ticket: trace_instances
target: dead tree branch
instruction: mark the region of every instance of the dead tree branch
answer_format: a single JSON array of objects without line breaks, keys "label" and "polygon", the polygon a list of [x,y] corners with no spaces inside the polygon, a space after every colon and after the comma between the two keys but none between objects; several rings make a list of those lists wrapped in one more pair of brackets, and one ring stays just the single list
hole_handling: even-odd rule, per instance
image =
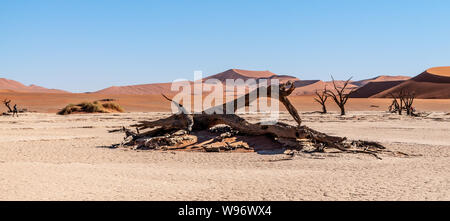
[{"label": "dead tree branch", "polygon": [[405,89],[401,89],[398,93],[394,94],[395,93],[390,93],[390,95],[393,99],[392,103],[389,107],[389,111],[393,113],[397,112],[400,116],[401,114],[402,116],[403,110],[405,110],[407,115],[410,116],[415,116],[415,110],[413,106],[412,107],[415,97],[415,93],[409,91]]},{"label": "dead tree branch", "polygon": [[352,78],[350,78],[346,81],[342,87],[338,87],[333,77],[334,76],[331,76],[333,85],[334,87],[334,91],[330,90],[327,90],[326,93],[329,96],[333,99],[340,109],[341,111],[341,115],[345,115],[346,114],[345,109],[345,105],[347,102],[351,93],[355,90],[353,89],[352,89],[348,92],[346,92],[347,87],[349,83]]},{"label": "dead tree branch", "polygon": [[[262,86],[249,93],[246,94],[234,100],[208,109],[203,112],[210,113],[214,113],[215,110],[222,110],[222,113],[229,114],[235,113],[239,109],[250,106],[251,103],[255,101],[259,98],[265,97],[270,98],[278,96],[279,101],[283,104],[290,114],[300,127],[301,123],[301,119],[296,109],[287,97],[292,93],[295,89],[293,82],[289,81],[279,85],[279,91],[272,91],[272,85],[266,86]],[[256,96],[251,96],[251,94],[256,94]],[[272,94],[274,92],[277,94]]]},{"label": "dead tree branch", "polygon": [[9,100],[5,99],[3,102],[6,107],[8,108],[8,112],[11,113],[13,112],[13,110],[10,106],[11,100]]},{"label": "dead tree branch", "polygon": [[415,97],[415,93],[413,92],[408,91],[404,91],[403,94],[404,95],[400,98],[403,100],[404,106],[405,109],[408,116],[413,116],[415,111],[413,105],[412,107]]},{"label": "dead tree branch", "polygon": [[322,113],[325,114],[327,113],[326,104],[326,102],[329,96],[328,96],[326,87],[319,93],[317,90],[315,91],[316,97],[314,98],[316,102],[320,104],[322,107]]},{"label": "dead tree branch", "polygon": [[[217,113],[209,114],[204,112],[190,114],[185,111],[182,105],[163,95],[168,100],[172,102],[179,108],[179,112],[169,117],[153,121],[141,121],[131,126],[136,128],[137,132],[124,128],[119,131],[125,132],[126,137],[122,145],[131,146],[144,146],[151,149],[159,148],[162,146],[177,146],[172,149],[183,149],[185,140],[195,140],[190,133],[200,133],[203,131],[208,131],[215,126],[223,124],[228,125],[234,132],[227,132],[220,135],[217,139],[213,139],[213,141],[220,141],[227,137],[232,136],[232,133],[239,133],[240,136],[266,136],[281,144],[284,148],[300,150],[304,148],[305,140],[319,151],[323,151],[327,148],[334,148],[344,152],[352,153],[361,152],[374,155],[385,147],[375,142],[363,142],[355,143],[349,141],[344,137],[331,136],[301,125],[301,119],[296,109],[287,98],[295,88],[292,82],[288,82],[279,86],[278,91],[271,91],[271,86],[264,86],[268,94],[258,93],[256,97],[247,94],[235,100],[212,108],[229,108],[234,112],[218,114]],[[278,98],[287,109],[298,125],[295,126],[279,122],[272,125],[266,125],[259,123],[251,123],[233,113],[239,108],[249,106],[251,102],[262,96],[275,97],[273,93],[278,93]],[[221,148],[214,148],[210,144],[203,146],[206,151],[219,151]],[[235,147],[237,145],[233,145],[226,143],[225,151]],[[238,99],[244,99],[243,104],[237,104]],[[138,132],[146,129],[151,129],[142,133]],[[342,93],[343,99],[347,99]]]}]

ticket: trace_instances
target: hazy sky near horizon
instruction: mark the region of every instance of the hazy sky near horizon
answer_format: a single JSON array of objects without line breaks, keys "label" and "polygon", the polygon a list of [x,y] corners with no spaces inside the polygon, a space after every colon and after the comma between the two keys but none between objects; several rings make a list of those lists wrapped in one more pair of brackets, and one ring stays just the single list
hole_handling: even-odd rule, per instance
[{"label": "hazy sky near horizon", "polygon": [[233,68],[256,70],[269,70],[275,73],[293,75],[301,79],[319,79],[328,80],[331,73],[340,80],[352,76],[357,80],[387,74],[413,76],[432,66],[450,66],[450,1],[423,0],[341,1],[255,1],[251,0],[243,1],[232,0],[220,1],[154,1],[80,0],[50,1],[0,0],[0,76],[29,84],[68,90],[74,92],[95,91],[109,86],[164,82],[170,82],[178,78],[193,79],[193,71],[200,70],[207,76]]}]

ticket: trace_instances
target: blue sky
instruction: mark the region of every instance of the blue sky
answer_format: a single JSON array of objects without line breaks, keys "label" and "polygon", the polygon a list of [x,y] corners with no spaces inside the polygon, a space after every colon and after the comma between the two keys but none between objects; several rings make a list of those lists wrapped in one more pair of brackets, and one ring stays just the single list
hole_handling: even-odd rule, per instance
[{"label": "blue sky", "polygon": [[144,1],[82,0],[48,1],[0,0],[0,76],[16,80],[26,84],[34,84],[76,92],[95,91],[109,86],[159,82],[169,82],[178,78],[193,79],[193,71],[202,70],[206,76],[232,68],[256,70],[269,70],[278,74],[288,74],[304,79],[329,79],[330,74],[341,79],[353,76],[356,80],[386,74],[415,75],[432,66],[450,66],[450,1],[394,1],[297,1],[230,1]]}]

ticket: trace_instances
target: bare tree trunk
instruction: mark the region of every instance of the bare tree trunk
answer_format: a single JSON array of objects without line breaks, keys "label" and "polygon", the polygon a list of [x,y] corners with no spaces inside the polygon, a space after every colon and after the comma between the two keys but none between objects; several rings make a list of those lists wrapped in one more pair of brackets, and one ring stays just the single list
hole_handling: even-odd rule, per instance
[{"label": "bare tree trunk", "polygon": [[[182,110],[185,109],[179,104],[166,97],[169,100],[175,103],[179,109],[179,113],[173,115],[167,118],[154,121],[141,121],[136,124],[131,126],[136,128],[138,132],[132,132],[131,130],[124,128],[120,131],[124,131],[126,135],[123,145],[135,146],[140,138],[170,139],[171,136],[177,136],[175,131],[183,130],[187,132],[207,130],[212,127],[219,124],[225,124],[238,131],[240,135],[251,136],[256,136],[265,135],[280,143],[286,148],[302,149],[303,147],[299,140],[306,139],[311,141],[317,151],[322,151],[326,148],[335,148],[342,151],[354,153],[358,152],[374,154],[379,149],[384,149],[383,145],[373,142],[360,141],[351,143],[344,137],[331,136],[314,130],[306,126],[301,126],[301,120],[296,109],[287,98],[295,88],[291,82],[280,85],[278,93],[280,101],[285,105],[289,112],[296,122],[298,126],[294,126],[279,122],[273,125],[253,124],[235,114],[206,114],[205,112],[193,114],[188,114]],[[246,93],[244,106],[248,106],[251,102],[250,97]],[[227,102],[227,105],[233,105],[234,111],[238,110],[236,103]],[[359,147],[364,147],[364,150],[349,149],[354,146]],[[152,129],[149,131],[141,133],[139,132],[144,129]],[[222,107],[226,110],[225,103]],[[345,114],[343,107],[342,112]],[[258,97],[263,95],[258,94]],[[116,132],[116,130],[109,132]]]},{"label": "bare tree trunk", "polygon": [[341,113],[341,117],[342,116],[346,115],[345,108],[345,106],[340,106]]},{"label": "bare tree trunk", "polygon": [[[225,111],[229,108],[234,113],[239,109],[244,107],[248,107],[251,103],[264,96],[270,98],[275,96],[272,93],[272,86],[271,85],[267,86],[263,86],[247,94],[232,101],[211,108],[203,111],[207,113],[212,113],[218,109],[222,109],[224,114],[230,114]],[[294,91],[295,87],[292,82],[289,81],[284,84],[280,84],[278,92],[278,99],[285,107],[300,127],[301,123],[301,119],[295,107],[291,103],[287,97]],[[250,94],[254,94],[255,92],[258,96],[250,96]],[[268,93],[260,93],[260,91],[265,91]],[[241,100],[245,101],[243,103],[237,102]]]},{"label": "bare tree trunk", "polygon": [[412,116],[414,111],[414,108],[412,106],[415,98],[415,94],[408,91],[404,91],[403,96],[401,98],[405,106],[406,111],[408,116]]},{"label": "bare tree trunk", "polygon": [[11,100],[9,100],[5,99],[3,102],[6,107],[8,108],[8,112],[10,113],[13,112],[12,108],[10,106]]},{"label": "bare tree trunk", "polygon": [[[405,110],[407,115],[410,116],[412,116],[414,111],[414,109],[412,106],[413,103],[415,98],[415,94],[408,91],[408,90],[403,89],[397,94],[399,95],[395,95],[391,93],[391,95],[394,100],[392,105],[395,105],[397,109],[399,115],[402,115],[403,108]],[[398,102],[397,100],[398,98]]]},{"label": "bare tree trunk", "polygon": [[335,82],[334,78],[332,76],[333,87],[334,85],[334,91],[328,90],[327,91],[328,96],[332,97],[332,98],[339,107],[341,111],[341,115],[345,115],[346,114],[345,109],[345,105],[347,102],[351,93],[353,92],[353,88],[350,92],[346,93],[345,92],[346,89],[351,79],[351,78],[346,81],[342,87],[338,87]]},{"label": "bare tree trunk", "polygon": [[326,102],[329,96],[327,95],[327,91],[325,86],[325,88],[320,94],[316,89],[315,95],[316,93],[316,96],[318,97],[314,98],[317,103],[321,104],[322,108],[322,113],[325,114],[327,113],[326,104]]}]

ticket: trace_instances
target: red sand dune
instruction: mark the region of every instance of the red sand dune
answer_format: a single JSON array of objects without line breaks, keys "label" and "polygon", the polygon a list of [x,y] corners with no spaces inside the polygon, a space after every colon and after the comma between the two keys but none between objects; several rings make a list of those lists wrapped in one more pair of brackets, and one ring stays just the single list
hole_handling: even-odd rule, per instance
[{"label": "red sand dune", "polygon": [[278,82],[284,83],[288,81],[294,82],[299,81],[301,80],[297,78],[292,76],[286,75],[276,75],[274,76],[273,76],[269,78],[268,77],[269,81],[272,79],[277,79],[280,81]]},{"label": "red sand dune", "polygon": [[[18,104],[19,108],[25,108],[30,111],[34,111],[46,113],[55,113],[70,103],[77,104],[86,101],[94,101],[104,99],[114,99],[114,102],[119,104],[124,108],[126,112],[136,112],[171,111],[171,104],[160,95],[110,95],[87,93],[29,93],[5,92],[0,91],[0,100],[7,98],[12,100],[12,103]],[[347,108],[350,111],[385,111],[392,101],[391,99],[367,98],[353,98],[348,101]],[[450,110],[450,99],[416,99],[415,104],[416,108],[421,111],[446,111]],[[319,111],[321,107],[313,99],[314,96],[290,96],[289,98],[295,106],[300,112],[305,111]],[[330,101],[328,107],[330,111],[339,111],[338,107]],[[0,105],[0,113],[6,111],[6,107]],[[280,109],[284,110],[282,104]]]},{"label": "red sand dune", "polygon": [[[294,94],[299,95],[309,95],[314,94],[316,90],[318,91],[322,90],[326,87],[328,89],[333,89],[334,87],[331,81],[324,82],[319,80],[314,81],[304,82],[308,84],[301,85],[303,84],[296,84],[297,89],[294,92]],[[383,75],[374,78],[357,81],[350,81],[348,86],[349,90],[358,88],[372,82],[376,82],[397,81],[403,81],[411,78],[407,76],[391,76]],[[345,82],[346,81],[338,80],[337,79],[336,84],[338,87],[342,87]],[[383,90],[388,89],[387,85],[393,85],[388,83],[389,84],[384,85]],[[374,94],[383,91],[378,89],[379,91]]]},{"label": "red sand dune", "polygon": [[256,79],[256,80],[267,79],[270,83],[270,80],[275,79],[277,79],[281,82],[285,82],[289,80],[292,81],[298,81],[299,79],[295,77],[287,75],[277,75],[269,71],[253,71],[238,69],[230,69],[228,70],[223,72],[209,77],[207,77],[203,80],[213,79],[217,79],[222,82],[225,83],[227,79],[243,79],[241,80]]},{"label": "red sand dune", "polygon": [[296,88],[304,87],[318,82],[321,80],[297,80],[299,81],[294,81],[294,84]]},{"label": "red sand dune", "polygon": [[[334,87],[332,82],[325,82],[320,80],[316,80],[315,82],[302,87],[298,87],[294,90],[293,94],[296,95],[311,95],[315,93],[316,91],[320,91],[324,89],[325,88],[332,90]],[[341,87],[344,85],[345,81],[336,80],[335,82],[337,87]],[[347,86],[349,90],[351,89],[358,88],[358,86],[354,85],[351,83]]]},{"label": "red sand dune", "polygon": [[[149,84],[119,87],[111,87],[95,93],[85,93],[81,94],[69,93],[19,93],[16,91],[24,87],[31,88],[10,80],[2,80],[0,86],[0,99],[7,98],[18,104],[20,108],[26,108],[32,111],[56,113],[60,109],[70,103],[79,103],[85,101],[93,101],[107,98],[113,99],[125,108],[126,111],[170,111],[170,103],[159,94],[166,93],[170,96],[170,89],[171,83]],[[419,84],[415,88],[425,88],[423,93],[433,92],[434,88],[438,88],[441,95],[443,87],[448,92],[450,87],[449,78],[450,68],[444,69],[431,69],[412,79],[399,84],[395,88],[409,82],[412,84]],[[390,103],[392,99],[379,99],[365,98],[359,99],[355,98],[350,100],[348,105],[349,110],[385,110]],[[325,82],[317,80],[303,81],[305,80],[297,80],[293,83],[298,87],[292,95],[312,94],[317,90],[321,90],[326,86],[330,89],[333,87],[331,82]],[[268,78],[292,79],[294,77],[286,76],[279,76],[267,71],[260,72],[252,71],[245,71],[233,69],[220,73],[219,77],[227,77],[234,76],[241,77]],[[418,99],[416,105],[421,110],[449,110],[450,100],[426,100]],[[292,101],[300,111],[308,111],[319,110],[320,108],[313,100],[313,96],[291,96]],[[336,105],[330,105],[330,110],[337,110]],[[336,81],[339,87],[343,85],[344,81]],[[1,86],[7,84],[9,88],[4,90]],[[350,84],[350,88],[356,88],[356,85]],[[446,98],[450,98],[450,93],[448,93]],[[36,89],[36,85],[30,87]],[[430,84],[432,88],[427,87]],[[4,112],[4,108],[0,110]],[[377,108],[373,107],[376,104]],[[445,83],[438,83],[436,81]]]},{"label": "red sand dune", "polygon": [[3,78],[0,78],[0,89],[5,90],[10,90],[19,92],[38,93],[69,93],[66,91],[54,89],[49,89],[35,85],[26,86],[21,83],[16,81]]},{"label": "red sand dune", "polygon": [[357,81],[353,81],[352,84],[361,87],[371,82],[379,82],[396,81],[403,81],[411,79],[411,77],[407,76],[392,76],[382,75],[377,77],[369,79]]},{"label": "red sand dune", "polygon": [[253,78],[258,79],[262,78],[267,79],[276,76],[275,74],[269,71],[252,71],[237,69],[230,69],[221,73],[210,76],[211,77],[206,77],[205,80],[210,79],[217,79],[221,81],[221,82],[225,82],[227,78],[228,79],[241,79],[245,80]]},{"label": "red sand dune", "polygon": [[[225,83],[227,79],[243,79],[241,80],[255,79],[259,80],[266,79],[270,82],[273,79],[277,79],[281,82],[285,82],[289,80],[294,82],[297,88],[294,92],[295,95],[311,95],[317,90],[321,90],[326,87],[330,89],[333,88],[332,82],[325,82],[318,80],[300,80],[295,77],[287,75],[277,75],[269,71],[253,71],[238,69],[231,69],[205,78],[202,80],[215,79]],[[125,86],[107,88],[93,93],[104,94],[118,94],[141,95],[155,95],[163,93],[168,94],[177,93],[170,90],[171,83],[160,83],[156,84],[148,84]],[[409,78],[402,76],[380,76],[375,78],[356,82],[360,85],[373,81],[382,81]],[[349,85],[349,89],[354,89],[359,87],[352,82]],[[335,81],[339,88],[344,84],[345,81]]]},{"label": "red sand dune", "polygon": [[8,89],[0,89],[0,93],[14,93],[15,91]]},{"label": "red sand dune", "polygon": [[397,93],[404,89],[415,93],[417,98],[432,99],[450,99],[450,67],[438,67],[434,68],[431,68],[427,70],[419,75],[396,86],[371,97],[382,98],[390,97],[390,93]]},{"label": "red sand dune", "polygon": [[428,69],[427,72],[434,75],[446,77],[450,77],[450,67],[448,66],[446,67],[437,67]]},{"label": "red sand dune", "polygon": [[399,80],[401,81],[384,81],[376,82],[378,81],[370,82],[359,88],[350,95],[351,98],[367,98],[384,91],[394,87],[406,81],[402,80]]},{"label": "red sand dune", "polygon": [[161,93],[168,94],[175,93],[171,91],[171,83],[156,83],[154,84],[144,84],[140,85],[124,86],[113,86],[93,93],[98,94],[118,94],[139,95],[160,95]]},{"label": "red sand dune", "polygon": [[[125,86],[116,86],[110,87],[93,93],[102,94],[117,94],[140,95],[160,95],[161,93],[168,94],[178,93],[171,90],[171,83],[155,83],[153,84],[148,84]],[[298,81],[299,79],[291,76],[285,75],[276,75],[269,71],[252,71],[237,69],[231,69],[224,72],[208,77],[204,78],[203,80],[213,79],[217,79],[225,84],[226,79],[240,79],[244,80],[253,79],[267,79],[270,83],[270,80],[274,79],[278,79],[281,83],[289,80],[294,81]]]}]

